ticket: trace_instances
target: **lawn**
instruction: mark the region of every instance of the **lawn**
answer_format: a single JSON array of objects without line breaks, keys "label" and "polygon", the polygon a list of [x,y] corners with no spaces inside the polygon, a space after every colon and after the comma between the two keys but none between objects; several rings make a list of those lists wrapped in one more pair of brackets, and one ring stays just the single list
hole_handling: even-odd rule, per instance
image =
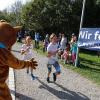
[{"label": "lawn", "polygon": [[76,67],[72,65],[67,64],[63,64],[60,60],[60,62],[63,66],[73,70],[74,71],[85,77],[95,83],[100,86],[100,58],[97,57],[97,56],[89,54],[82,52],[79,54],[80,60],[80,67]]},{"label": "lawn", "polygon": [[[93,53],[92,53],[88,51],[89,52],[84,51],[86,52],[82,51],[79,53],[80,63],[80,67],[76,67],[70,64],[64,64],[60,59],[60,62],[63,66],[68,68],[74,71],[87,78],[93,82],[100,86],[100,57],[98,58],[95,52]],[[41,54],[46,56],[46,53],[43,53],[41,44],[40,43],[40,48],[36,50],[38,51],[37,52]]]},{"label": "lawn", "polygon": [[100,85],[100,56],[98,59],[97,55],[91,54],[84,52],[86,53],[82,52],[81,52],[79,56],[80,56],[80,60],[81,64],[80,62],[80,67],[75,70],[80,73],[80,74],[85,76],[86,77],[90,79],[94,82],[95,82]]}]

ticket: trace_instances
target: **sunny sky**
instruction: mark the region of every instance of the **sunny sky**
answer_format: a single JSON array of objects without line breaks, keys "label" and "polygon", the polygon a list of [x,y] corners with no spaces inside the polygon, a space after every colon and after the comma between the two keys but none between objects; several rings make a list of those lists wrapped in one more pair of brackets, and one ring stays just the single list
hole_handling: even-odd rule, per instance
[{"label": "sunny sky", "polygon": [[[14,2],[19,1],[19,0],[0,0],[0,10],[2,10],[8,7],[14,3]],[[24,3],[29,0],[20,0],[21,1]]]}]

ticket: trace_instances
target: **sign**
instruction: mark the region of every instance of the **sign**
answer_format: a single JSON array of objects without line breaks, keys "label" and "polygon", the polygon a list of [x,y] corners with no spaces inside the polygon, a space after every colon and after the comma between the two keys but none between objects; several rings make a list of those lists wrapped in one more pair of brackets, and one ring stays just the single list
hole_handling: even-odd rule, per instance
[{"label": "sign", "polygon": [[100,28],[82,28],[80,31],[78,41],[78,47],[81,48],[87,49],[91,50],[100,51]]}]

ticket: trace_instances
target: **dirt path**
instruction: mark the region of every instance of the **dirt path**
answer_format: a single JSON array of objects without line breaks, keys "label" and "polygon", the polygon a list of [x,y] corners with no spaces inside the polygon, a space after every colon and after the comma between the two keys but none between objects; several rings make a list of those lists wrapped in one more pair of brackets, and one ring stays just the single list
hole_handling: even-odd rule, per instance
[{"label": "dirt path", "polygon": [[[100,87],[98,87],[90,81],[88,79],[84,78],[78,74],[68,69],[61,66],[62,72],[60,76],[58,78],[56,82],[57,83],[47,83],[46,78],[47,74],[47,70],[46,66],[47,58],[38,54],[34,51],[34,54],[35,58],[38,62],[38,67],[36,71],[34,71],[34,74],[39,78],[35,80],[31,80],[31,76],[26,74],[26,69],[21,70],[17,70],[15,71],[16,85],[16,100],[100,100]],[[20,45],[16,44],[14,48],[16,51],[20,50]],[[19,52],[14,52],[14,53],[18,58],[22,58],[21,57],[19,53]],[[51,76],[51,81],[53,80],[52,77],[52,73]],[[54,72],[54,68],[52,71]]]}]

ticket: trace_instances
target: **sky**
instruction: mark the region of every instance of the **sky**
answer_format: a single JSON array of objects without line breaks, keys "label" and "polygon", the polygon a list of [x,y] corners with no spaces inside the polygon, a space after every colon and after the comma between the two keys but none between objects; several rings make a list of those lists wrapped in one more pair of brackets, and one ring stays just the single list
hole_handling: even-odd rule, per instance
[{"label": "sky", "polygon": [[[0,0],[0,10],[3,10],[13,4],[17,1],[20,1],[18,0]],[[19,0],[23,2],[21,3],[24,3],[29,0]]]}]

